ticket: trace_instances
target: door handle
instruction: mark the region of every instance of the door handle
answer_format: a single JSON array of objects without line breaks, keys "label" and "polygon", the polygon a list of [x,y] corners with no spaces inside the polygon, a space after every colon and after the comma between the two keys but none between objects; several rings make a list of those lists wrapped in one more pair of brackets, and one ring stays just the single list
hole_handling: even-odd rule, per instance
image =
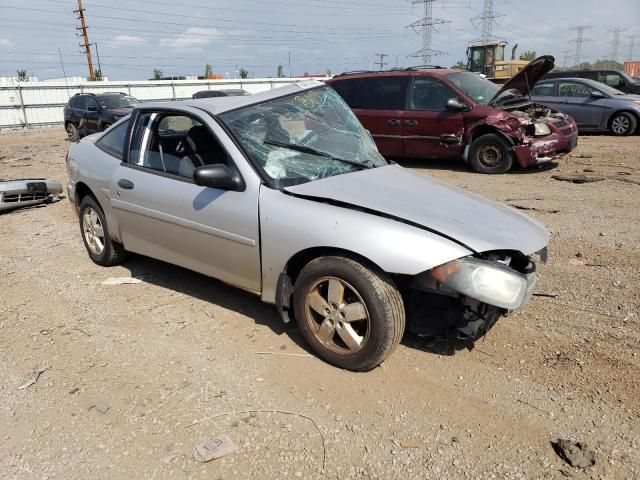
[{"label": "door handle", "polygon": [[122,188],[122,189],[131,190],[134,188],[134,183],[128,180],[124,179],[120,179],[118,182],[118,186]]},{"label": "door handle", "polygon": [[405,125],[410,127],[414,127],[414,126],[418,125],[418,121],[416,120],[405,120]]},{"label": "door handle", "polygon": [[390,119],[389,121],[388,119],[388,124],[391,126],[399,126],[401,123],[399,119]]}]

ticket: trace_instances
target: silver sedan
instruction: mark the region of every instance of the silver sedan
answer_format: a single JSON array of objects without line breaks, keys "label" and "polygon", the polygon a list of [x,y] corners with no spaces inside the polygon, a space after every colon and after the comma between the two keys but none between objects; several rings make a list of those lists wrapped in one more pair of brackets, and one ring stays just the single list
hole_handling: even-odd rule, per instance
[{"label": "silver sedan", "polygon": [[314,352],[331,364],[353,370],[369,370],[380,364],[398,345],[406,329],[419,335],[448,339],[452,347],[471,344],[508,311],[525,306],[535,286],[534,253],[545,260],[548,234],[543,226],[509,208],[438,182],[386,161],[350,109],[332,89],[316,81],[307,81],[252,96],[219,98],[137,106],[130,115],[103,133],[87,137],[70,147],[67,163],[69,197],[78,211],[82,236],[91,260],[106,267],[123,261],[128,250],[191,269],[258,295],[265,302],[275,304],[283,322],[295,321]]}]

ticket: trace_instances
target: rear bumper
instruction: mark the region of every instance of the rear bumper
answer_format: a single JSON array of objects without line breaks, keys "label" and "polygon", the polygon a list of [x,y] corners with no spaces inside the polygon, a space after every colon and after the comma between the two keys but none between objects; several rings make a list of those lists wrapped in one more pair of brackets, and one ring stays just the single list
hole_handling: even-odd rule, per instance
[{"label": "rear bumper", "polygon": [[25,179],[10,181],[0,182],[0,212],[36,205],[43,203],[50,203],[59,200],[59,196],[63,192],[62,185],[58,182],[53,180],[41,179],[36,178],[34,179]]}]

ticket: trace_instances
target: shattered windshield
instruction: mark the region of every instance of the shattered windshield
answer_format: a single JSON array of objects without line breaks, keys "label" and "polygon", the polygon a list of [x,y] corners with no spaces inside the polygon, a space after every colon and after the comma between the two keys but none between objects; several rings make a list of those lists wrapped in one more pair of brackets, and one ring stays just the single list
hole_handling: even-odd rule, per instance
[{"label": "shattered windshield", "polygon": [[469,72],[456,72],[446,76],[446,79],[466,95],[478,103],[485,105],[489,103],[501,87],[483,78],[476,74]]},{"label": "shattered windshield", "polygon": [[330,86],[309,90],[250,106],[220,116],[254,162],[273,180],[277,188],[284,187],[388,164],[377,150],[374,141],[339,95]]},{"label": "shattered windshield", "polygon": [[100,96],[96,97],[99,103],[103,109],[110,109],[131,108],[137,105],[142,102],[131,96],[125,95],[109,95],[107,96]]}]

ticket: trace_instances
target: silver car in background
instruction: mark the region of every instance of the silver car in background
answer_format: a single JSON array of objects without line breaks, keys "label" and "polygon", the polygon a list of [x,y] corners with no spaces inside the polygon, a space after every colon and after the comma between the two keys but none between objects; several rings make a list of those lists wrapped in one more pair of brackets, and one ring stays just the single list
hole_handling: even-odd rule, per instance
[{"label": "silver car in background", "polygon": [[264,302],[275,304],[284,322],[295,320],[308,343],[319,356],[338,367],[366,371],[380,364],[400,342],[406,328],[423,335],[459,340],[468,345],[484,333],[506,312],[525,306],[535,287],[534,253],[545,259],[548,234],[543,226],[509,208],[420,175],[385,160],[353,113],[334,90],[316,81],[306,81],[256,95],[140,105],[130,115],[104,133],[88,137],[71,146],[68,157],[68,193],[79,214],[81,234],[91,260],[106,267],[121,262],[129,250],[197,271],[260,296]]}]

